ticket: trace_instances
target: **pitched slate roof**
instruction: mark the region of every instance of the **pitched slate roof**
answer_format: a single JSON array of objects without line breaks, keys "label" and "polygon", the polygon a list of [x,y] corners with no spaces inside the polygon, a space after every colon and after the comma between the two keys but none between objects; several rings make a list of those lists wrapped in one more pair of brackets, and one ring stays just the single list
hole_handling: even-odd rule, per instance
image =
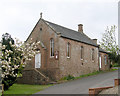
[{"label": "pitched slate roof", "polygon": [[88,36],[83,33],[76,31],[75,31],[71,29],[69,29],[67,28],[54,23],[44,20],[53,30],[61,34],[61,37],[67,38],[73,40],[84,43],[95,46],[99,47],[98,46],[97,44],[93,42],[93,40],[88,37]]},{"label": "pitched slate roof", "polygon": [[99,47],[99,52],[108,53],[110,52],[108,52],[103,49]]}]

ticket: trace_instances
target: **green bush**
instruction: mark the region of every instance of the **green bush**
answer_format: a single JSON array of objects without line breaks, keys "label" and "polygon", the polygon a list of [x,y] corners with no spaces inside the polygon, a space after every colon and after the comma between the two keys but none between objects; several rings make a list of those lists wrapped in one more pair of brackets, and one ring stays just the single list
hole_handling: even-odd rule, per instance
[{"label": "green bush", "polygon": [[69,75],[63,78],[65,80],[74,80],[76,78],[73,76]]},{"label": "green bush", "polygon": [[110,64],[110,68],[112,68],[112,64]]},{"label": "green bush", "polygon": [[119,67],[120,65],[117,63],[116,63],[111,66],[113,67]]},{"label": "green bush", "polygon": [[7,78],[3,78],[2,83],[3,85],[4,83],[4,90],[8,90],[8,88],[14,84],[16,80],[16,77],[12,77],[10,76]]}]

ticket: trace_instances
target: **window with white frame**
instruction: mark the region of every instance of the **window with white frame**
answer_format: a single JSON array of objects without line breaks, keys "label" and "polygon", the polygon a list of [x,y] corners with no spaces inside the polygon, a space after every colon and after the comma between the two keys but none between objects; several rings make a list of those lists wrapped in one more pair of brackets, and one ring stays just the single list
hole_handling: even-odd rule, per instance
[{"label": "window with white frame", "polygon": [[67,58],[70,58],[70,43],[68,41],[67,46]]},{"label": "window with white frame", "polygon": [[54,39],[52,37],[50,40],[50,57],[54,57]]},{"label": "window with white frame", "polygon": [[105,60],[105,65],[107,65],[107,58],[106,54],[104,58]]},{"label": "window with white frame", "polygon": [[84,48],[85,47],[81,46],[81,59],[85,58],[84,57]]}]

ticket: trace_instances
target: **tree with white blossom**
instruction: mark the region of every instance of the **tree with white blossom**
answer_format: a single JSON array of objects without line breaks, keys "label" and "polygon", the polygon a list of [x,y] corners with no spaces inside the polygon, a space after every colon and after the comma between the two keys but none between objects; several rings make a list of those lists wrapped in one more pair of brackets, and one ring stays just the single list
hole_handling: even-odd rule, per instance
[{"label": "tree with white blossom", "polygon": [[117,26],[113,25],[114,26],[108,27],[106,28],[105,33],[103,33],[101,42],[100,43],[101,48],[102,48],[109,52],[109,59],[114,63],[118,63],[120,66],[120,50],[118,46],[116,40],[117,42],[116,37],[116,30]]},{"label": "tree with white blossom", "polygon": [[118,46],[116,40],[117,42],[116,37],[116,30],[117,26],[113,25],[114,26],[108,27],[106,28],[105,33],[102,34],[102,41],[100,42],[100,46],[104,49],[110,52],[116,52],[117,55],[119,51],[118,50]]},{"label": "tree with white blossom", "polygon": [[24,43],[20,41],[21,40],[15,38],[15,42],[11,37],[12,36],[7,33],[6,33],[4,34],[3,35],[2,40],[1,44],[2,43],[0,47],[1,51],[0,59],[2,66],[2,83],[3,83],[5,87],[4,89],[6,90],[15,83],[18,73],[20,73],[23,68],[24,70],[25,64],[26,66],[26,61],[30,61],[35,55],[36,54],[40,52],[37,49],[40,43],[41,42],[33,42],[31,37],[31,40],[28,42]]}]

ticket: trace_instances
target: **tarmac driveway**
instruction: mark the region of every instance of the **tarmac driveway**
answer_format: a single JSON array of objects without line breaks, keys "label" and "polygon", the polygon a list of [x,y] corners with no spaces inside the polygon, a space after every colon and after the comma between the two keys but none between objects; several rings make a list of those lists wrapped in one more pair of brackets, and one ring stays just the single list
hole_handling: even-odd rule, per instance
[{"label": "tarmac driveway", "polygon": [[65,83],[59,84],[57,84],[46,89],[35,94],[88,94],[88,89],[91,88],[99,87],[112,86],[114,85],[114,79],[117,78],[118,78],[118,71],[114,71],[112,72],[102,73],[97,75],[86,77],[76,80],[73,80]]}]

